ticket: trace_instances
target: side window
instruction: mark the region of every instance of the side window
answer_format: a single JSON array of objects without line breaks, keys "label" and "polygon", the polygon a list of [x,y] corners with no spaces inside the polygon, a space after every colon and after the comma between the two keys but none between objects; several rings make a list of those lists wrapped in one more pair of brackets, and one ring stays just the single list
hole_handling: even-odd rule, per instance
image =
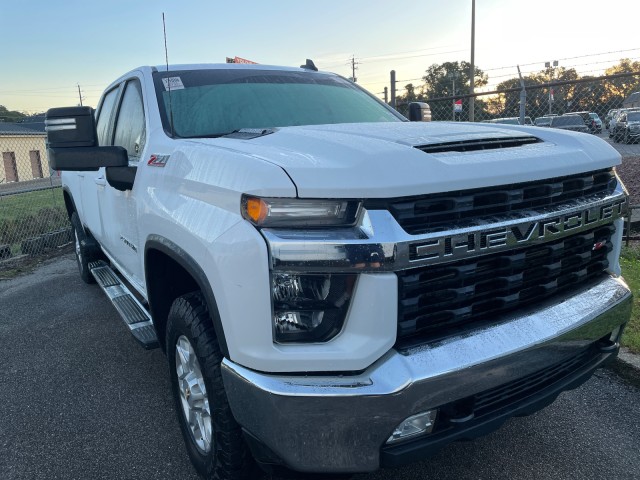
[{"label": "side window", "polygon": [[146,139],[145,120],[141,89],[139,82],[133,79],[127,83],[119,111],[116,123],[114,141],[114,145],[121,146],[126,149],[130,160],[134,161],[138,161],[144,147]]},{"label": "side window", "polygon": [[98,140],[100,146],[106,146],[111,145],[110,139],[107,138],[109,129],[109,121],[117,98],[118,88],[115,88],[108,93],[104,98],[99,114],[96,126],[97,130]]}]

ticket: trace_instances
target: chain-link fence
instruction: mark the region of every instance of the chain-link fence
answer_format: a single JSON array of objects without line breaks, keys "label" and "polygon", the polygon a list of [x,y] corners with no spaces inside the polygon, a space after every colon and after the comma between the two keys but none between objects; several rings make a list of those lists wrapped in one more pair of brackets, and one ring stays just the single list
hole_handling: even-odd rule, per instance
[{"label": "chain-link fence", "polygon": [[596,114],[603,120],[611,110],[625,108],[640,107],[640,94],[634,95],[634,90],[640,90],[640,73],[624,73],[614,75],[559,81],[551,81],[545,84],[523,85],[513,85],[513,87],[470,95],[460,95],[426,99],[432,110],[433,120],[469,121],[471,100],[474,99],[474,118],[475,122],[515,119],[522,113],[532,121],[538,118],[571,114],[577,112],[590,112]]},{"label": "chain-link fence", "polygon": [[71,232],[64,205],[59,174],[49,168],[45,141],[46,137],[42,127],[37,125],[32,128],[10,123],[0,123],[0,151],[2,158],[0,165],[0,262],[26,255],[37,255],[50,249],[54,249],[71,241]]}]

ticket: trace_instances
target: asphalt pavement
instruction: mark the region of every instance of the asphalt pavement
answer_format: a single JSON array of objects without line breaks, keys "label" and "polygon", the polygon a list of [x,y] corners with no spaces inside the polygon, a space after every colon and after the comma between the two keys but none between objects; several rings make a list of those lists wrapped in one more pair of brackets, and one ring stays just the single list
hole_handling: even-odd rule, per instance
[{"label": "asphalt pavement", "polygon": [[[197,479],[184,448],[170,394],[166,361],[160,350],[146,351],[137,345],[100,289],[81,283],[72,254],[49,261],[32,273],[12,280],[0,281],[0,413],[0,480],[75,479]],[[626,383],[609,371],[602,370],[579,389],[565,393],[550,407],[530,417],[512,419],[499,431],[473,442],[452,444],[432,458],[403,468],[356,476],[356,480],[469,479],[640,479],[640,390]]]}]

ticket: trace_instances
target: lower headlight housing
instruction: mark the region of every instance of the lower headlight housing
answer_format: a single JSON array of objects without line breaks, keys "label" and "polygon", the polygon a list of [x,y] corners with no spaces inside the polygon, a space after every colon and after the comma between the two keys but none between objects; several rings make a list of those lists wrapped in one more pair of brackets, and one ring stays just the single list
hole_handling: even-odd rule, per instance
[{"label": "lower headlight housing", "polygon": [[353,274],[302,274],[272,273],[273,323],[274,339],[275,343],[302,343],[325,342],[336,336],[342,329],[351,299],[357,275]]}]

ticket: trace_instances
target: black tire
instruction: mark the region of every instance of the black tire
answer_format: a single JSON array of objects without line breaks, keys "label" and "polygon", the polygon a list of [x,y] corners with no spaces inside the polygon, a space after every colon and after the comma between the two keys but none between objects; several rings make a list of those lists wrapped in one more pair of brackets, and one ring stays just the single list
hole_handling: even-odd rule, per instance
[{"label": "black tire", "polygon": [[[233,417],[223,384],[220,365],[223,359],[206,304],[200,292],[194,292],[177,298],[172,304],[167,321],[167,352],[172,390],[179,422],[187,450],[194,467],[202,477],[212,480],[235,480],[254,479],[260,476],[246,444],[240,427]],[[179,341],[184,342],[185,337],[193,351],[206,389],[205,396],[208,400],[207,405],[210,412],[211,440],[208,451],[200,447],[188,422],[183,405],[183,392],[180,387],[176,361],[177,354],[176,349]],[[185,394],[185,402],[192,394],[188,388]]]},{"label": "black tire", "polygon": [[91,273],[88,266],[89,263],[95,260],[95,255],[88,246],[88,238],[77,213],[75,211],[71,217],[71,222],[74,233],[74,244],[77,263],[80,275],[83,281],[88,284],[92,284],[95,283],[95,279]]},{"label": "black tire", "polygon": [[623,140],[625,144],[629,144],[630,142],[630,140],[628,130],[626,130],[624,134]]}]

